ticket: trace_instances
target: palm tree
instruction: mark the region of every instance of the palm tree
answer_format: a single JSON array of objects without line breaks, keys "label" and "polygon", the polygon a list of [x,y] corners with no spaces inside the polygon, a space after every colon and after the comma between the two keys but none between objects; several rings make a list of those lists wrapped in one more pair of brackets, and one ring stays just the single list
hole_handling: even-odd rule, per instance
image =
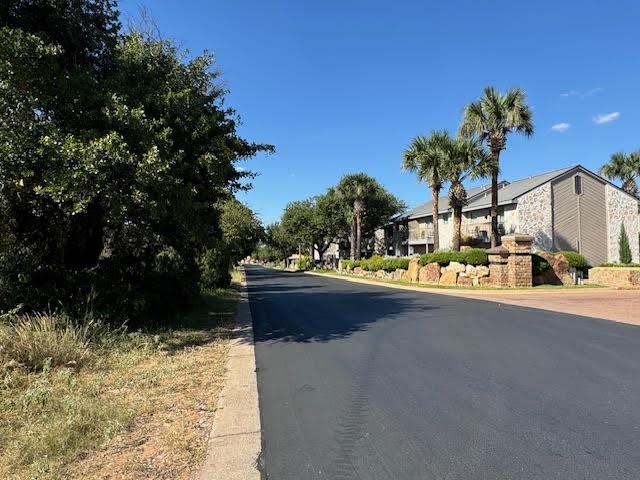
[{"label": "palm tree", "polygon": [[467,205],[467,192],[463,184],[464,179],[470,178],[478,178],[490,176],[493,169],[490,155],[485,151],[481,143],[475,139],[469,138],[456,138],[451,141],[446,155],[445,166],[446,178],[451,184],[449,191],[449,202],[453,212],[452,250],[460,251],[461,235],[462,209]]},{"label": "palm tree", "polygon": [[601,167],[600,174],[611,180],[617,179],[622,181],[622,190],[638,198],[638,187],[636,182],[636,178],[640,177],[640,150],[629,154],[619,152],[612,155],[609,162]]},{"label": "palm tree", "polygon": [[434,131],[429,137],[421,136],[414,138],[410,145],[403,153],[403,158],[402,169],[416,174],[419,180],[425,182],[431,188],[433,210],[432,215],[433,220],[434,250],[439,250],[439,229],[438,225],[439,195],[445,181],[444,167],[445,153],[446,146],[451,142],[451,138],[448,132],[444,131]]},{"label": "palm tree", "polygon": [[525,93],[520,89],[514,88],[503,94],[493,87],[486,87],[483,96],[478,100],[469,104],[464,110],[463,119],[460,129],[460,135],[467,137],[474,137],[486,142],[493,159],[493,166],[491,174],[491,188],[492,192],[491,207],[491,247],[497,246],[498,238],[498,225],[497,221],[498,205],[498,180],[500,153],[505,149],[508,134],[513,132],[525,134],[529,138],[533,133],[532,112],[530,108],[525,102]]},{"label": "palm tree", "polygon": [[340,181],[335,189],[353,206],[352,213],[350,238],[351,250],[351,259],[359,260],[361,256],[362,234],[362,221],[363,217],[366,212],[366,199],[373,194],[377,194],[380,186],[376,180],[369,176],[363,173],[357,173],[355,174],[345,175]]}]

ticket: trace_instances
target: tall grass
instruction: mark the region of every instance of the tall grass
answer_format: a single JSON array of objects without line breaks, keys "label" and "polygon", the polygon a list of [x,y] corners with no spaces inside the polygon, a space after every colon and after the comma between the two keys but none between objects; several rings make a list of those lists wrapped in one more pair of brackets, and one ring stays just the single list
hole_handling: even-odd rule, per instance
[{"label": "tall grass", "polygon": [[16,316],[4,321],[0,328],[0,361],[16,363],[32,371],[41,371],[47,366],[53,367],[64,366],[77,368],[89,361],[91,357],[89,346],[97,323],[90,321],[79,323],[74,322],[64,315],[56,314],[32,314]]}]

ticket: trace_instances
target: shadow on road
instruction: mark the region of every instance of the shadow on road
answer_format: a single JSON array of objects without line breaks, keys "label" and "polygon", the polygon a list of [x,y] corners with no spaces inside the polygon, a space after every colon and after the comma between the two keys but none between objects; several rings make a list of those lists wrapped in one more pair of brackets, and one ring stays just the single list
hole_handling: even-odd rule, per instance
[{"label": "shadow on road", "polygon": [[280,272],[253,267],[247,269],[248,282],[254,325],[255,342],[325,342],[344,338],[368,328],[373,324],[380,321],[397,322],[400,315],[413,311],[423,312],[436,308],[426,302],[416,303],[401,292],[390,290],[372,290],[353,284],[338,284],[332,281],[308,276],[302,273]]}]

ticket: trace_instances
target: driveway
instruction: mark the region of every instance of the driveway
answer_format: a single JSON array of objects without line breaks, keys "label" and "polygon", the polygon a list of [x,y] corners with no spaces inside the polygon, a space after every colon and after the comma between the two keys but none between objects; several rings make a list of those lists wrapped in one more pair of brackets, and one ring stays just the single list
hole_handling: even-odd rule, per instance
[{"label": "driveway", "polygon": [[256,344],[255,348],[263,443],[261,463],[264,478],[274,479],[638,479],[640,475],[640,327],[484,301],[345,282],[339,279],[274,271],[252,266],[247,273]]}]

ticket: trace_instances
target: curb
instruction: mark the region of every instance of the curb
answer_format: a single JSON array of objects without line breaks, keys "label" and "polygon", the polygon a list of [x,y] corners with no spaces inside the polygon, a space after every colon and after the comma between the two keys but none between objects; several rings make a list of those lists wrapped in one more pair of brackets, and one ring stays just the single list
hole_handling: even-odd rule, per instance
[{"label": "curb", "polygon": [[260,480],[261,475],[258,469],[258,461],[261,451],[261,431],[252,321],[246,280],[241,285],[235,332],[237,336],[232,341],[227,364],[227,372],[224,386],[219,398],[209,441],[207,457],[197,478],[201,480]]}]

